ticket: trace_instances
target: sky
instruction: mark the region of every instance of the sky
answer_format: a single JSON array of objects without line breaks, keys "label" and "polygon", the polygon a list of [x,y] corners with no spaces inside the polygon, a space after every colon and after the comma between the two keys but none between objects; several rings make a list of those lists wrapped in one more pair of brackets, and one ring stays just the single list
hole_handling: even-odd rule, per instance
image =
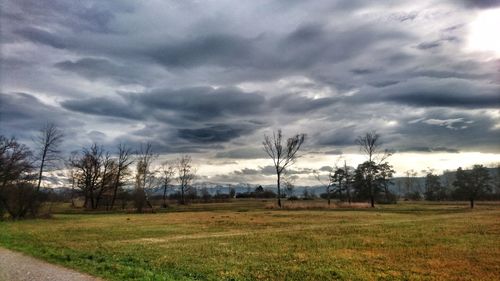
[{"label": "sky", "polygon": [[389,160],[400,176],[410,169],[420,172],[429,168],[439,171],[480,163],[489,165],[500,162],[500,0],[346,1],[262,1],[48,1],[2,0],[0,9],[0,134],[15,137],[28,144],[45,122],[55,122],[65,133],[64,152],[69,153],[95,142],[113,151],[119,142],[135,147],[150,141],[160,161],[171,161],[183,154],[190,154],[197,165],[198,180],[226,183],[272,183],[274,178],[262,146],[263,136],[281,128],[285,136],[302,133],[307,135],[299,160],[289,172],[299,184],[311,184],[314,180],[313,170],[327,173],[328,167],[345,162],[353,167],[365,160],[354,143],[357,136],[373,131],[380,134],[383,146],[396,152]]}]

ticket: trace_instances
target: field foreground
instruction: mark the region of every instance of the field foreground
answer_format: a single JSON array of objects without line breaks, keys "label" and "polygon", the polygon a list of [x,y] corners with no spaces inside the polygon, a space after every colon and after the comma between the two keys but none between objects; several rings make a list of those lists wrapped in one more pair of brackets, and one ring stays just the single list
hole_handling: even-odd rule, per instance
[{"label": "field foreground", "polygon": [[270,210],[262,208],[243,208],[241,204],[226,204],[203,210],[149,214],[58,214],[53,219],[0,223],[0,246],[20,251],[59,264],[111,280],[378,280],[496,280],[500,275],[500,204],[480,204],[473,212],[464,204],[401,204],[370,209],[292,210]]}]

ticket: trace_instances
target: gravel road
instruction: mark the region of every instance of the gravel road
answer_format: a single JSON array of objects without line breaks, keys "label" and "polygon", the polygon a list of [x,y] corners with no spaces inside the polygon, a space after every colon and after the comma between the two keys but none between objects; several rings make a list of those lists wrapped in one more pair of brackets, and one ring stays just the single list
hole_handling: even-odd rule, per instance
[{"label": "gravel road", "polygon": [[53,265],[25,255],[1,248],[0,249],[0,281],[101,281],[103,280],[65,268],[57,265]]}]

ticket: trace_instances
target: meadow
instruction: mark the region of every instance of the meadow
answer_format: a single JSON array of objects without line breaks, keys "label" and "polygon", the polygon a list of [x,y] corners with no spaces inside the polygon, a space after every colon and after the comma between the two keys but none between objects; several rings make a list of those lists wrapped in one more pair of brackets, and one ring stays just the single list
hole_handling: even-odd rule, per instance
[{"label": "meadow", "polygon": [[81,213],[72,214],[64,213],[55,214],[53,218],[12,222],[0,222],[0,246],[19,251],[58,264],[110,280],[496,280],[500,277],[500,204],[480,202],[474,210],[470,210],[466,202],[450,203],[401,203],[394,205],[380,205],[375,208],[311,208],[269,209],[269,203],[261,200],[237,200],[227,203],[199,204],[171,208],[166,212],[150,214],[116,213],[111,214]]}]

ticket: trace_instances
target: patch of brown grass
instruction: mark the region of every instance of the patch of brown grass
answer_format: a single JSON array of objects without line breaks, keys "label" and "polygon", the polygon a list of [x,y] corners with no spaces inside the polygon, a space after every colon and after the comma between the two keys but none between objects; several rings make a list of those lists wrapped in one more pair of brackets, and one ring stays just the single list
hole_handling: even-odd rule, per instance
[{"label": "patch of brown grass", "polygon": [[371,206],[367,203],[361,202],[355,202],[350,203],[344,202],[332,202],[329,206],[326,201],[322,202],[316,201],[282,201],[282,208],[279,207],[276,202],[266,204],[265,207],[267,209],[279,209],[302,210],[310,210],[333,209],[361,209],[368,208]]}]

